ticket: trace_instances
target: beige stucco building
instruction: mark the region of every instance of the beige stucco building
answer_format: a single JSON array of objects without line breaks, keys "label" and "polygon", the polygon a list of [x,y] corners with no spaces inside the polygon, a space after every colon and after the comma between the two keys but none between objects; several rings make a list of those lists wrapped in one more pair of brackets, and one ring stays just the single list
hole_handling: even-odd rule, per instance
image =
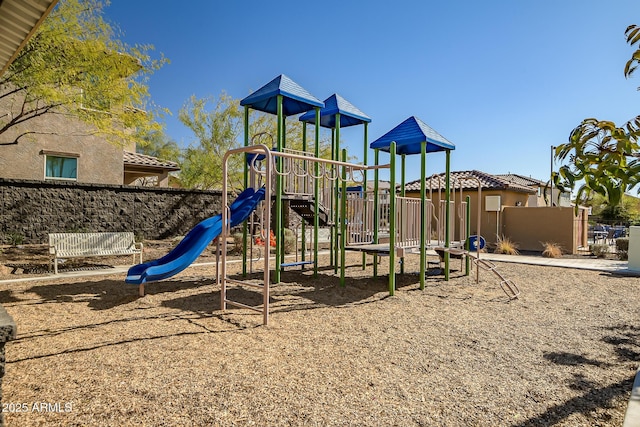
[{"label": "beige stucco building", "polygon": [[[506,236],[516,243],[521,250],[541,251],[545,241],[559,244],[565,252],[576,253],[582,247],[587,246],[587,211],[581,208],[576,215],[573,206],[545,206],[540,187],[544,182],[532,179],[516,178],[512,175],[493,175],[476,170],[451,172],[451,197],[454,207],[451,214],[452,222],[456,223],[454,233],[456,239],[460,228],[458,214],[462,200],[466,201],[467,195],[470,199],[470,234],[477,234],[478,212],[480,210],[480,234],[491,244],[495,244],[498,237]],[[439,206],[441,200],[445,199],[445,178],[443,173],[426,179],[427,198],[431,199],[435,206]],[[420,197],[420,180],[406,183],[405,189],[407,197]]]},{"label": "beige stucco building", "polygon": [[[58,112],[44,114],[11,127],[0,135],[0,177],[10,179],[74,181],[79,183],[127,185],[146,185],[167,186],[169,172],[180,170],[175,162],[164,161],[137,153],[134,142],[122,141],[121,145],[111,143],[93,132],[89,125],[72,116]],[[0,100],[0,121],[10,119],[20,102],[8,98]],[[145,182],[139,179],[146,178]]]},{"label": "beige stucco building", "polygon": [[[119,145],[110,144],[83,122],[56,110],[14,125],[0,135],[0,178],[27,180],[53,180],[95,184],[137,185],[153,183],[157,186],[168,186],[168,172],[179,170],[177,164],[138,154],[134,144],[124,141]],[[19,0],[0,0],[0,76],[6,71],[26,43],[56,4],[58,0],[37,0],[26,2]],[[19,92],[0,99],[0,127],[17,117],[23,102]],[[0,90],[6,93],[12,89],[5,85]]]}]

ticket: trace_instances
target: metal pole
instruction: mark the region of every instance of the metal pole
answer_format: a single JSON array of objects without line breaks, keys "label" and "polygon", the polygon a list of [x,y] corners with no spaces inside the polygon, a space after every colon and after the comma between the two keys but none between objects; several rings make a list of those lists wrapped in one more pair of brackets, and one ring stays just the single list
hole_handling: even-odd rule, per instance
[{"label": "metal pole", "polygon": [[395,292],[395,233],[396,211],[395,207],[396,203],[395,198],[395,170],[396,144],[393,140],[390,145],[390,217],[389,219],[390,223],[389,248],[389,295],[393,296]]},{"label": "metal pole", "polygon": [[[247,250],[248,232],[247,221],[243,221],[243,242],[242,265],[242,276],[246,278],[247,270]],[[245,105],[244,112],[244,145],[246,148],[249,144],[249,107]],[[248,165],[246,161],[244,163],[244,189],[248,188]]]},{"label": "metal pole", "polygon": [[552,145],[551,148],[551,159],[550,163],[551,167],[550,184],[551,188],[550,201],[550,205],[552,208],[553,204],[553,170],[554,162],[553,164],[554,155],[554,151],[556,147]]},{"label": "metal pole", "polygon": [[[319,179],[317,178],[319,174],[319,164],[316,160],[314,163],[314,185],[314,236],[313,240],[314,250],[314,277],[317,277],[318,273],[318,258],[319,244],[318,245],[319,230]],[[314,154],[316,158],[319,158],[320,152],[319,145],[320,115],[320,107],[315,107],[315,139]]]},{"label": "metal pole", "polygon": [[[405,187],[406,165],[406,155],[402,153],[401,158],[401,186],[400,195],[403,199],[406,195]],[[406,208],[404,200],[400,207],[400,224],[396,225],[400,227],[401,231],[404,226],[406,231],[407,224],[405,223],[406,219],[405,218],[406,212],[402,211]],[[400,267],[400,273],[404,275],[404,257],[402,257]]]},{"label": "metal pole", "polygon": [[[342,165],[342,175],[340,213],[340,240],[339,244],[340,248],[340,282],[341,288],[345,286],[346,251],[345,249],[346,243],[346,215],[347,199],[346,195],[347,185],[346,183],[347,179],[347,174],[346,167]],[[342,161],[346,163],[347,155],[347,149],[342,149]]]},{"label": "metal pole", "polygon": [[[374,227],[373,234],[373,244],[378,244],[378,233],[380,217],[379,216],[379,208],[380,210],[379,201],[379,172],[377,168],[374,171],[374,190],[373,223]],[[378,262],[378,257],[375,253],[373,256],[373,270],[374,278],[377,278]],[[375,148],[374,153],[374,162],[375,166],[379,166],[379,150]]]},{"label": "metal pole", "polygon": [[[306,221],[303,219],[301,222],[301,259],[303,262],[306,261],[305,253],[306,251]],[[306,153],[307,149],[307,122],[303,122],[302,125],[303,129],[302,142],[302,151]],[[303,165],[305,176],[308,172],[307,167],[307,162],[304,162]],[[295,237],[296,241],[296,246],[298,237],[297,234]],[[305,193],[307,190],[305,187]],[[297,256],[297,250],[296,253]]]},{"label": "metal pole", "polygon": [[[339,223],[341,220],[338,202],[341,197],[346,197],[345,194],[340,195],[340,184],[339,179],[336,179],[335,186],[335,214],[334,227],[335,231],[334,250],[334,273],[338,274],[339,250]],[[340,161],[340,113],[336,113],[335,118],[335,160]],[[336,176],[338,172],[336,168]]]},{"label": "metal pole", "polygon": [[[470,232],[471,228],[470,228],[471,200],[469,194],[466,197],[466,227],[467,233],[465,244],[465,248],[467,252],[471,252],[470,243]],[[470,260],[469,256],[465,256],[465,275],[469,277],[470,271]]]},{"label": "metal pole", "polygon": [[[366,169],[363,173],[363,180],[364,180],[362,196],[363,198],[363,211],[362,215],[363,229],[367,218],[367,199],[369,191],[368,190],[368,177]],[[368,123],[364,121],[364,134],[363,138],[364,140],[363,163],[365,166],[368,165]],[[362,257],[362,270],[366,269],[366,253],[363,252]]]},{"label": "metal pole", "polygon": [[425,181],[426,177],[426,141],[421,142],[421,172],[420,177],[421,181],[420,190],[421,206],[420,210],[421,214],[420,237],[420,289],[424,290],[425,286],[426,264],[426,232],[427,234],[426,225],[427,222],[426,217],[426,185]]},{"label": "metal pole", "polygon": [[[280,233],[282,226],[282,195],[283,177],[278,173],[276,173],[275,227],[274,234],[276,237],[276,258],[274,276],[274,283],[280,283],[281,258],[281,254],[283,243],[280,238]],[[283,128],[282,124],[283,110],[283,96],[278,94],[277,99],[277,152],[283,153]],[[270,257],[270,235],[265,235],[265,256]],[[276,159],[276,168],[277,172],[282,172],[282,158],[278,156]],[[271,203],[271,200],[265,200],[266,203]]]},{"label": "metal pole", "polygon": [[446,150],[446,171],[445,194],[445,248],[447,248],[444,253],[445,273],[445,281],[449,281],[450,271],[449,272],[450,265],[450,254],[448,250],[450,246],[450,177],[450,150]]}]

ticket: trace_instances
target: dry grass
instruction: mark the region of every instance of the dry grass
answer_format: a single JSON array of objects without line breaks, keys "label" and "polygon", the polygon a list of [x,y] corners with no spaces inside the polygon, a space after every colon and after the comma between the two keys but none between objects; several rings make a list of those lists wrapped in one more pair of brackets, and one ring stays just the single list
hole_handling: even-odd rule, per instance
[{"label": "dry grass", "polygon": [[[370,264],[364,272],[360,267],[360,254],[349,255],[346,287],[341,288],[332,268],[323,268],[317,279],[310,272],[286,271],[281,284],[271,286],[271,325],[259,327],[261,315],[244,310],[219,311],[219,290],[213,280],[213,267],[192,267],[172,280],[147,285],[147,296],[138,299],[135,287],[123,284],[121,276],[99,276],[88,279],[36,281],[2,285],[0,300],[19,325],[18,339],[7,346],[7,369],[3,387],[3,403],[61,402],[72,406],[69,413],[8,413],[5,418],[10,426],[159,426],[255,426],[431,425],[456,426],[621,425],[640,353],[638,278],[612,277],[595,272],[531,266],[499,263],[499,271],[516,282],[522,291],[520,299],[508,303],[492,273],[482,270],[480,283],[455,271],[449,283],[430,270],[426,290],[419,290],[417,274],[399,275],[397,296],[388,297],[386,275],[374,280]],[[250,304],[261,300],[253,291],[233,288],[233,297]],[[417,272],[417,257],[408,256],[405,271]],[[379,271],[388,271],[384,257]]]},{"label": "dry grass", "polygon": [[519,251],[517,249],[517,245],[507,237],[502,236],[497,239],[496,246],[494,253],[500,254],[513,255],[519,255]]},{"label": "dry grass", "polygon": [[558,258],[562,257],[563,252],[561,247],[559,244],[551,242],[542,242],[544,249],[542,253],[542,256],[548,258]]}]

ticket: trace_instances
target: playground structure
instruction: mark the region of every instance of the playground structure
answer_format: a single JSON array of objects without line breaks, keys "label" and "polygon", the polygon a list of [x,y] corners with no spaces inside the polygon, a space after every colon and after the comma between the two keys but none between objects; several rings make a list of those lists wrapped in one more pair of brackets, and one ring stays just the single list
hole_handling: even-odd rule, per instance
[{"label": "playground structure", "polygon": [[[510,298],[516,298],[519,291],[513,282],[502,277],[493,265],[480,259],[480,246],[471,256],[468,201],[460,201],[456,216],[451,202],[450,173],[450,154],[455,146],[415,116],[409,118],[368,146],[367,139],[367,125],[371,119],[336,93],[322,103],[286,76],[282,74],[240,102],[245,108],[245,147],[228,151],[224,158],[223,175],[223,206],[226,206],[228,162],[231,155],[248,155],[245,170],[245,186],[263,186],[268,189],[260,210],[262,236],[270,236],[272,223],[276,238],[275,261],[272,269],[270,257],[265,255],[262,283],[228,277],[226,270],[226,241],[231,232],[229,227],[224,227],[221,234],[222,254],[220,281],[222,311],[230,305],[262,312],[264,325],[268,323],[269,284],[280,282],[282,267],[313,264],[314,275],[318,275],[318,231],[321,226],[330,227],[330,258],[336,274],[340,269],[340,285],[345,285],[345,254],[347,250],[363,252],[363,269],[366,253],[373,256],[374,278],[378,273],[378,256],[389,256],[389,295],[395,294],[396,257],[402,260],[409,253],[420,255],[420,288],[425,289],[426,255],[428,249],[442,249],[445,280],[449,280],[451,255],[466,258],[465,274],[469,275],[469,260],[499,276],[502,288]],[[283,200],[288,200],[291,205],[312,228],[313,259],[284,263],[283,238]],[[444,200],[436,208],[426,196],[426,153],[446,151],[446,187]],[[271,148],[264,145],[249,145],[249,109],[276,115],[277,124],[276,146]],[[340,149],[340,127],[364,125],[364,164],[348,163],[346,149]],[[419,199],[405,197],[404,190],[407,155],[421,155],[421,195]],[[253,307],[227,298],[228,285],[248,286],[262,290],[263,302],[262,307]],[[303,124],[302,151],[287,149],[284,130],[286,116],[298,115]],[[320,126],[331,129],[331,159],[324,159],[319,156]],[[378,189],[380,169],[390,169],[390,192],[382,194]],[[314,153],[307,151],[307,124],[315,125]],[[397,166],[396,156],[401,157],[400,172],[400,196],[395,194]],[[379,164],[379,151],[390,153],[390,163]],[[374,190],[369,191],[367,178],[370,171],[374,172]],[[251,241],[246,225],[243,230],[244,249]],[[374,149],[374,165],[368,165],[367,150]],[[246,274],[246,249],[243,253],[243,279]],[[302,249],[304,255],[306,234],[303,222]],[[452,240],[457,216],[458,239]],[[227,224],[226,208],[221,223]],[[399,267],[404,273],[404,262]],[[433,231],[436,239],[430,239]]]},{"label": "playground structure", "polygon": [[[425,288],[427,250],[435,250],[443,257],[445,280],[449,280],[451,256],[466,260],[465,274],[470,275],[470,259],[477,265],[477,282],[480,268],[492,271],[501,279],[500,285],[510,299],[517,298],[519,291],[513,282],[502,277],[493,264],[480,260],[480,221],[478,216],[477,237],[469,236],[469,201],[459,201],[457,210],[453,196],[457,185],[462,195],[462,184],[454,184],[452,193],[450,174],[450,153],[456,146],[413,115],[369,145],[367,127],[371,119],[336,93],[322,102],[284,75],[280,75],[241,101],[245,111],[244,147],[228,150],[223,159],[222,214],[199,223],[175,249],[161,259],[131,267],[126,282],[140,285],[141,296],[145,282],[167,278],[186,268],[216,237],[220,245],[217,278],[220,287],[221,310],[226,310],[228,305],[262,312],[264,325],[268,324],[270,284],[280,282],[282,269],[286,267],[313,265],[314,277],[318,274],[319,231],[322,226],[330,229],[330,263],[339,274],[341,287],[345,285],[346,269],[346,251],[362,251],[362,268],[366,267],[366,255],[373,256],[373,276],[378,277],[378,257],[389,256],[388,295],[395,294],[396,259],[400,261],[400,273],[404,273],[404,257],[409,254],[420,255],[420,290]],[[302,260],[284,263],[284,201],[302,217]],[[427,196],[426,154],[441,151],[446,154],[445,194],[437,206]],[[355,125],[364,125],[364,160],[362,164],[347,162],[347,149],[340,149],[340,128]],[[227,240],[232,228],[242,225],[242,280],[227,275]],[[234,156],[244,156],[244,192],[230,206],[228,201],[229,161]],[[274,146],[272,137],[262,132],[251,137],[249,127],[251,109],[274,115],[277,121],[277,133]],[[420,198],[405,197],[406,155],[420,155]],[[228,298],[229,286],[247,286],[262,291],[262,305],[252,306]],[[247,279],[247,264],[253,272],[253,257],[247,262],[256,238],[266,242],[261,281]],[[302,150],[297,151],[287,147],[285,125],[287,116],[298,116],[302,124]],[[320,158],[320,126],[331,130],[331,158]],[[388,168],[390,177],[389,192],[380,191],[379,171]],[[306,127],[311,124],[315,127],[313,153],[308,148]],[[272,234],[276,243],[273,266],[268,243]],[[389,153],[389,164],[380,164],[379,152]],[[374,149],[374,165],[368,165],[367,151]],[[309,253],[307,259],[307,225],[311,227]],[[368,187],[370,171],[374,176],[373,192]],[[400,195],[395,194],[398,170],[400,179]]]}]

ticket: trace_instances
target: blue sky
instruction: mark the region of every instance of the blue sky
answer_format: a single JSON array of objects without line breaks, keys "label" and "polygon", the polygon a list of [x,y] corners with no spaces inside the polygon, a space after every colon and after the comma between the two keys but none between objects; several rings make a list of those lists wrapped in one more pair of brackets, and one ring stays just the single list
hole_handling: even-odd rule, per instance
[{"label": "blue sky", "polygon": [[[594,117],[622,123],[640,114],[640,78],[624,79],[623,66],[634,50],[625,42],[624,31],[629,24],[640,24],[640,2],[636,0],[597,1],[593,0],[379,1],[268,2],[259,0],[235,1],[198,0],[164,3],[148,0],[113,0],[104,17],[123,31],[122,39],[129,44],[151,44],[172,62],[154,74],[149,82],[153,102],[173,112],[166,119],[166,134],[183,146],[195,141],[193,134],[177,120],[177,111],[192,94],[202,98],[226,93],[239,100],[280,74],[287,75],[322,101],[337,92],[373,119],[368,129],[370,142],[414,114],[457,146],[452,155],[452,170],[480,170],[490,173],[517,173],[545,180],[550,176],[551,146],[566,142],[570,131],[585,118]],[[342,136],[352,156],[362,159],[362,127],[343,129]],[[438,153],[427,156],[427,175],[444,171],[444,154]],[[419,159],[409,159],[408,179],[418,179]]]}]

